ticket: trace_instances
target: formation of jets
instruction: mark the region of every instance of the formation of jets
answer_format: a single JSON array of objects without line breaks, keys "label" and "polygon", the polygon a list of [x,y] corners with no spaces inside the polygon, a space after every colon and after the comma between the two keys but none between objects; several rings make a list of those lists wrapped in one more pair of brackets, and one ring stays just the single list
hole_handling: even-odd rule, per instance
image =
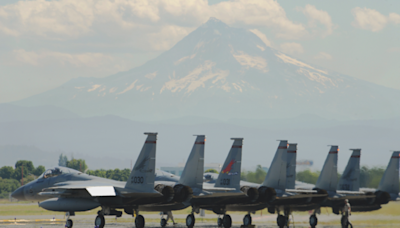
[{"label": "formation of jets", "polygon": [[[331,207],[334,214],[340,214],[345,202],[345,198],[349,200],[353,211],[368,211],[380,209],[381,205],[399,199],[399,159],[400,151],[394,151],[377,190],[359,188],[360,163],[360,149],[352,149],[352,154],[343,174],[338,182],[337,172],[338,146],[331,146],[323,168],[315,186],[300,183],[296,182],[296,160],[297,144],[288,144],[287,140],[279,140],[278,147],[266,177],[262,184],[240,181],[243,138],[232,138],[233,144],[219,174],[209,173],[204,173],[204,155],[205,135],[197,135],[193,147],[183,171],[180,177],[155,169],[157,133],[145,133],[147,137],[127,182],[116,181],[89,175],[64,167],[56,167],[45,172],[37,179],[17,189],[11,196],[17,199],[24,200],[40,201],[39,206],[47,210],[67,212],[66,227],[70,228],[74,225],[70,217],[81,211],[87,211],[100,207],[94,222],[96,227],[101,228],[105,226],[104,216],[110,215],[120,217],[124,212],[135,217],[135,228],[144,228],[146,219],[139,213],[145,211],[169,212],[191,207],[193,211],[186,217],[186,224],[188,228],[192,228],[195,224],[195,213],[199,213],[201,209],[212,211],[218,215],[218,226],[228,228],[232,226],[232,220],[229,211],[244,211],[243,225],[248,226],[252,224],[251,213],[267,208],[269,213],[277,213],[277,226],[282,227],[287,226],[289,215],[294,211],[314,211],[309,220],[311,227],[315,227],[318,222],[317,215],[322,207]],[[166,220],[161,218],[161,227],[166,226]]]}]

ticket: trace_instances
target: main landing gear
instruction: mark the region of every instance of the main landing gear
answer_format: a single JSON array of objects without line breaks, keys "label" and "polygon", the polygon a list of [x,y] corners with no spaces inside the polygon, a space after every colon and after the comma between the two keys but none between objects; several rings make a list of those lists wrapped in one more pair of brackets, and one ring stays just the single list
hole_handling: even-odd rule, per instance
[{"label": "main landing gear", "polygon": [[317,210],[316,208],[311,216],[310,214],[309,223],[311,227],[311,228],[315,228],[316,227],[318,223],[318,219],[316,215],[317,213],[320,214],[320,209],[318,208]]},{"label": "main landing gear", "polygon": [[284,215],[279,214],[279,210],[277,210],[278,215],[277,220],[277,224],[279,227],[280,228],[284,228],[285,226],[288,227],[289,221],[289,216],[291,212],[288,210],[284,210]]},{"label": "main landing gear", "polygon": [[95,222],[94,223],[96,228],[103,228],[105,225],[105,219],[103,215],[101,214],[100,214],[95,218]]},{"label": "main landing gear", "polygon": [[74,214],[74,212],[70,213],[71,212],[66,212],[66,222],[65,227],[68,228],[72,228],[73,226],[73,222],[70,218],[70,216],[73,216]]},{"label": "main landing gear", "polygon": [[121,217],[123,212],[112,209],[108,207],[102,207],[102,209],[96,213],[98,214],[94,222],[95,228],[104,228],[105,224],[105,220],[104,216],[107,215],[114,215],[117,217]]},{"label": "main landing gear", "polygon": [[186,226],[189,228],[193,228],[195,223],[195,217],[193,213],[192,213],[188,215],[186,219]]},{"label": "main landing gear", "polygon": [[232,219],[230,215],[228,214],[224,214],[222,218],[220,217],[218,217],[217,224],[218,222],[218,227],[230,228],[232,225]]},{"label": "main landing gear", "polygon": [[252,224],[252,218],[250,214],[248,214],[244,216],[243,220],[243,224],[244,226],[248,226]]}]

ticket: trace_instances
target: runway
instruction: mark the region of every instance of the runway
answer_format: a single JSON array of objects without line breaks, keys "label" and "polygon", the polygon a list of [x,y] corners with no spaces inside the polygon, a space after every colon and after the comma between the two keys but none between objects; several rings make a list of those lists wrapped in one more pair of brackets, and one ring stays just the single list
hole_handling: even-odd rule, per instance
[{"label": "runway", "polygon": [[[60,215],[55,216],[43,215],[35,215],[33,216],[25,216],[19,218],[10,216],[0,216],[0,227],[37,228],[57,228],[64,227],[65,217]],[[372,224],[368,222],[371,216],[366,214],[358,214],[351,217],[351,220],[355,227],[398,227],[400,223],[400,219],[396,216],[388,215],[389,216],[379,215],[379,218],[373,218],[382,220],[382,224],[376,223]],[[125,215],[120,218],[110,217],[106,217],[106,227],[115,228],[134,228],[134,218],[127,215]],[[253,215],[253,224],[259,228],[276,228],[276,215]],[[319,215],[318,218],[320,222],[317,227],[326,228],[339,228],[341,227],[339,222],[340,216],[331,214],[327,215]],[[218,228],[216,224],[216,215],[212,214],[206,214],[204,217],[196,216],[196,222],[195,227],[200,228]],[[71,217],[74,222],[74,227],[85,228],[93,228],[95,215],[79,215]],[[295,215],[294,220],[291,217],[291,223],[290,227],[296,227],[300,228],[309,227],[308,222],[309,215]],[[160,228],[159,221],[160,216],[157,214],[143,214],[146,219],[146,228]],[[186,228],[185,221],[186,214],[179,214],[175,216],[175,220],[179,223],[176,225],[168,225],[167,228]],[[243,215],[241,214],[231,214],[233,222],[232,228],[240,228]],[[391,221],[393,222],[388,224],[383,221]]]}]

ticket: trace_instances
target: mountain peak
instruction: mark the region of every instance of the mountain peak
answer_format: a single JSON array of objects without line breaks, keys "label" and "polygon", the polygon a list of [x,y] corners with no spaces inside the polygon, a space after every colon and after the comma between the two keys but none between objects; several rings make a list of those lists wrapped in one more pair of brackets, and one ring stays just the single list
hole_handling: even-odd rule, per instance
[{"label": "mountain peak", "polygon": [[201,27],[206,28],[220,28],[222,27],[225,28],[229,26],[220,20],[214,17],[210,17],[208,21],[201,26]]}]

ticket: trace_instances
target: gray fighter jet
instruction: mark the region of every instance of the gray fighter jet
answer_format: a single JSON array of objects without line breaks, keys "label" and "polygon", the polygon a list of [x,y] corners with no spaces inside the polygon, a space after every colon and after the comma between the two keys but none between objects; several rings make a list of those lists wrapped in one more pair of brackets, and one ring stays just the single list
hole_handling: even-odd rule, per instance
[{"label": "gray fighter jet", "polygon": [[[177,186],[181,185],[191,189],[193,194],[190,200],[186,201],[192,208],[192,213],[187,216],[186,223],[187,227],[193,227],[195,223],[194,213],[199,213],[200,209],[210,210],[223,217],[218,219],[218,225],[226,227],[231,227],[232,221],[230,216],[226,213],[228,205],[233,204],[240,204],[253,203],[257,200],[258,194],[257,189],[251,187],[241,190],[240,185],[241,161],[242,155],[242,138],[232,138],[234,141],[232,146],[226,159],[221,172],[213,183],[203,183],[204,161],[204,136],[197,136],[195,144],[186,164],[181,177],[177,180],[176,176],[167,174],[165,171],[161,175],[157,175],[156,184],[161,183],[171,186]],[[165,223],[162,219],[161,223],[162,227]],[[164,211],[169,210],[166,207]],[[148,205],[143,207],[150,207]]]},{"label": "gray fighter jet", "polygon": [[[268,173],[262,185],[241,180],[239,186],[235,188],[239,189],[248,196],[248,199],[243,201],[236,200],[232,200],[220,205],[220,212],[210,206],[203,204],[200,208],[210,209],[219,214],[224,214],[223,218],[218,220],[218,226],[222,225],[226,228],[231,226],[231,221],[230,216],[226,214],[226,211],[245,211],[247,213],[243,220],[243,224],[246,226],[251,225],[252,221],[250,213],[266,208],[272,213],[278,211],[277,223],[281,227],[286,226],[289,214],[294,210],[309,210],[314,208],[320,204],[327,196],[326,191],[312,190],[304,190],[288,189],[286,188],[287,164],[287,140],[281,140]],[[215,179],[215,174],[204,174],[205,180],[210,184],[214,183],[217,184],[222,180],[219,177]],[[291,153],[296,153],[296,144],[293,144],[290,148]],[[295,178],[290,178],[289,182],[294,182]],[[286,215],[280,215],[279,212],[284,212]],[[225,166],[221,172],[224,172]],[[213,205],[212,201],[209,205]]]},{"label": "gray fighter jet", "polygon": [[394,152],[377,191],[371,192],[360,191],[359,185],[360,169],[360,161],[361,149],[351,149],[353,152],[343,173],[338,183],[337,168],[338,146],[331,146],[330,150],[320,175],[314,189],[322,189],[328,192],[328,198],[323,202],[318,207],[314,209],[314,213],[310,217],[310,223],[311,227],[315,227],[317,224],[317,219],[316,214],[320,212],[320,207],[331,207],[334,214],[340,214],[346,199],[350,201],[351,207],[353,212],[360,211],[371,211],[381,208],[381,204],[385,204],[392,200],[396,200],[399,195],[399,152]]},{"label": "gray fighter jet", "polygon": [[135,224],[137,228],[143,228],[145,224],[144,216],[139,215],[139,207],[144,204],[161,203],[169,203],[173,198],[174,192],[171,187],[165,186],[157,191],[154,189],[156,145],[157,133],[145,133],[147,138],[143,147],[134,166],[127,182],[116,181],[88,175],[65,167],[56,167],[46,171],[37,179],[19,188],[11,196],[20,200],[25,200],[40,201],[39,206],[46,210],[67,212],[66,227],[70,228],[74,225],[70,218],[75,212],[91,210],[98,207],[102,207],[95,220],[95,226],[99,228],[103,228],[105,224],[104,216],[108,215],[121,216],[122,212],[115,209],[122,209],[129,214],[136,215]]},{"label": "gray fighter jet", "polygon": [[277,212],[277,224],[279,227],[283,227],[287,225],[289,215],[294,211],[306,211],[314,208],[326,199],[327,195],[326,191],[322,190],[307,190],[291,189],[287,188],[295,186],[295,176],[291,162],[295,161],[295,157],[292,156],[296,154],[297,144],[290,144],[288,150],[288,144],[287,140],[279,140],[280,142],[266,177],[264,181],[261,185],[248,182],[241,182],[241,188],[252,187],[258,187],[259,197],[257,203],[244,205],[230,205],[228,209],[252,212],[266,208],[268,208],[269,213],[273,213]]}]

